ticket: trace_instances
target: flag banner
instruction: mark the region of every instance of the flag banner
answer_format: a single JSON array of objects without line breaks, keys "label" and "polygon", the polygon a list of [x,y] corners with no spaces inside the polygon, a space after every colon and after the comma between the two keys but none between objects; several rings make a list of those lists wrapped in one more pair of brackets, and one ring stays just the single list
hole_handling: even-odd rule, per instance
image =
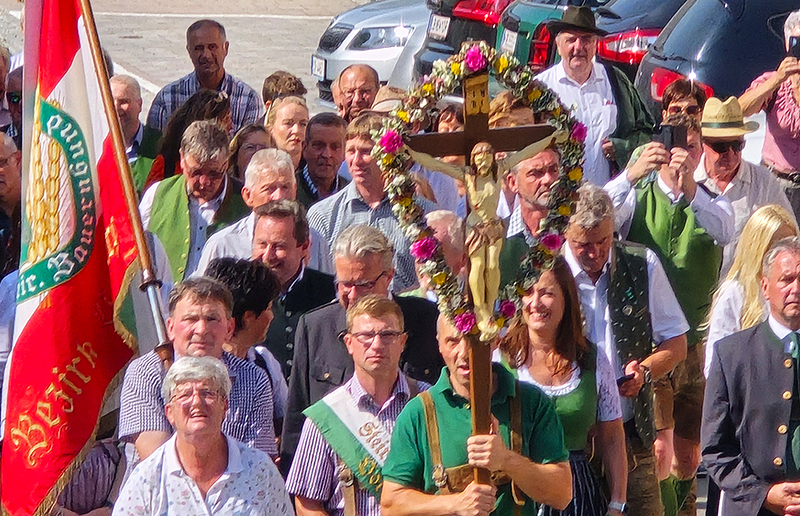
[{"label": "flag banner", "polygon": [[92,445],[98,419],[107,391],[136,350],[136,328],[128,289],[140,276],[135,242],[114,155],[111,138],[80,0],[27,0],[25,19],[41,26],[26,29],[26,35],[36,34],[38,41],[26,40],[25,66],[36,76],[35,86],[26,80],[26,109],[26,149],[30,149],[23,172],[23,240],[17,298],[14,347],[6,371],[1,481],[3,513],[17,516],[48,513],[60,492]]}]

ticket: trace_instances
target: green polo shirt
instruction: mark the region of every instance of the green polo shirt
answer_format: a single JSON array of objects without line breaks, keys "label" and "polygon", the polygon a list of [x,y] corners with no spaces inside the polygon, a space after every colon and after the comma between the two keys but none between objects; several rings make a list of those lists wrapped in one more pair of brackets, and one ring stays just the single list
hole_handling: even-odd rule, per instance
[{"label": "green polo shirt", "polygon": [[[408,487],[429,493],[436,493],[436,488],[433,481],[433,466],[430,452],[422,403],[419,398],[413,398],[405,407],[398,418],[392,433],[391,449],[383,469],[384,479]],[[551,401],[536,387],[520,383],[522,427],[522,454],[537,463],[566,462],[569,456],[564,444],[563,430]],[[442,458],[445,469],[468,463],[466,444],[472,428],[469,401],[453,392],[448,371],[445,367],[435,385],[430,389],[437,416],[442,449]],[[497,379],[497,388],[492,397],[492,413],[499,421],[501,434],[506,446],[510,447],[510,401],[516,394],[515,380],[512,374],[499,364],[493,364],[493,371]],[[496,504],[493,514],[502,515],[512,515],[514,503],[510,490],[511,483],[498,487]],[[523,513],[532,516],[536,514],[536,505],[528,498]]]}]

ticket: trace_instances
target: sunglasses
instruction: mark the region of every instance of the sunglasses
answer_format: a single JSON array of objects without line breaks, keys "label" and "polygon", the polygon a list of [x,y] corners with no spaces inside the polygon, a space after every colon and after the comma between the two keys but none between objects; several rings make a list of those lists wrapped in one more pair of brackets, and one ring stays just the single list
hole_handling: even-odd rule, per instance
[{"label": "sunglasses", "polygon": [[22,97],[22,93],[20,92],[7,92],[6,95],[7,100],[9,104],[13,104],[16,105],[21,103]]},{"label": "sunglasses", "polygon": [[677,106],[670,106],[667,110],[670,115],[673,115],[682,113],[693,116],[699,114],[701,110],[700,106],[694,105],[692,106],[687,106],[683,107]]},{"label": "sunglasses", "polygon": [[710,147],[713,151],[719,154],[724,154],[730,149],[737,153],[742,151],[745,144],[744,140],[735,140],[731,141],[716,141],[712,142],[708,141],[703,142]]}]

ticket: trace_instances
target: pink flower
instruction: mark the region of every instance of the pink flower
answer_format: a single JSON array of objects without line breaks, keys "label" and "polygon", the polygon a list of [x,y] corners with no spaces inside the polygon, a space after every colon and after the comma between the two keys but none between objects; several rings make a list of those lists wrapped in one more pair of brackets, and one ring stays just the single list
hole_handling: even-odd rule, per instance
[{"label": "pink flower", "polygon": [[474,46],[466,51],[464,62],[469,71],[473,72],[481,70],[487,66],[488,62],[478,46]]},{"label": "pink flower", "polygon": [[395,153],[402,147],[403,143],[402,137],[394,130],[389,130],[380,138],[379,144],[386,153]]},{"label": "pink flower", "polygon": [[516,311],[516,306],[512,301],[508,300],[503,300],[500,304],[500,313],[504,318],[509,319],[515,315]]},{"label": "pink flower", "polygon": [[554,252],[561,248],[564,242],[564,237],[557,233],[548,233],[541,238],[541,242],[544,247],[552,252]]},{"label": "pink flower", "polygon": [[571,137],[583,143],[587,135],[587,128],[582,122],[577,122],[573,127],[571,133]]},{"label": "pink flower", "polygon": [[474,312],[464,312],[454,317],[455,326],[458,332],[463,334],[471,332],[473,328],[476,324],[476,318]]},{"label": "pink flower", "polygon": [[432,259],[434,256],[437,245],[437,241],[433,237],[428,236],[414,242],[410,249],[412,256],[419,261],[426,261]]}]

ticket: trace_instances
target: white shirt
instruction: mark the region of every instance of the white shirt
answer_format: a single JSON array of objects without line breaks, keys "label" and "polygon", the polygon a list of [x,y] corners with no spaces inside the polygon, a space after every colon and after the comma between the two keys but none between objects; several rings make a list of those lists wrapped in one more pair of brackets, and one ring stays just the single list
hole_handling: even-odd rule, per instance
[{"label": "white shirt", "polygon": [[[215,214],[219,209],[225,196],[228,184],[226,179],[219,194],[214,198],[201,204],[194,198],[189,195],[190,237],[190,243],[184,277],[189,277],[198,267],[202,250],[207,238],[206,232],[209,225],[213,223]],[[155,195],[160,181],[150,186],[142,197],[139,207],[144,229],[148,229]]]},{"label": "white shirt", "polygon": [[701,183],[714,193],[721,194],[728,198],[733,208],[734,222],[734,232],[733,237],[723,250],[723,262],[721,270],[721,277],[725,277],[733,262],[736,246],[744,226],[752,213],[762,206],[770,204],[776,204],[781,206],[794,216],[794,212],[782,188],[776,179],[768,169],[742,160],[739,170],[723,192],[721,192],[714,181],[709,178],[704,166],[703,156],[694,174],[695,181]]},{"label": "white shirt", "polygon": [[[596,285],[581,267],[572,253],[568,245],[564,245],[564,256],[576,281],[584,319],[584,329],[587,338],[597,345],[598,349],[605,353],[617,378],[624,376],[624,365],[620,361],[611,331],[609,307],[607,300],[607,292],[609,281],[610,256],[604,267],[603,272]],[[671,338],[679,336],[688,332],[689,326],[670,285],[663,267],[654,252],[648,249],[646,255],[649,284],[648,288],[650,317],[653,334],[652,338],[657,345]],[[634,415],[631,398],[622,398],[623,421],[627,421]]]},{"label": "white shirt", "polygon": [[[228,257],[240,259],[251,259],[253,243],[255,220],[255,214],[251,213],[234,224],[220,230],[210,237],[203,247],[198,263],[193,275],[203,275],[209,264],[214,258]],[[310,228],[309,237],[311,241],[309,261],[308,266],[313,269],[329,274],[334,274],[331,269],[330,250],[328,244],[316,230]]]},{"label": "white shirt", "polygon": [[[714,199],[702,188],[698,187],[693,200],[689,203],[698,223],[720,246],[724,246],[734,238],[734,217],[732,204],[725,195],[719,195]],[[607,183],[604,188],[612,199],[615,208],[616,226],[622,239],[627,237],[635,211],[637,203],[636,190],[627,178],[627,173],[624,171],[615,178]],[[679,201],[684,196],[681,192],[677,197],[659,175],[657,177],[657,185],[662,192],[667,195],[673,204]]]},{"label": "white shirt", "polygon": [[786,327],[777,321],[771,313],[770,314],[767,319],[770,328],[782,343],[784,346],[784,352],[788,353],[792,353],[795,345],[790,336],[793,333],[798,333]]},{"label": "white shirt", "polygon": [[543,82],[558,95],[562,103],[571,110],[573,116],[587,127],[585,151],[584,176],[587,181],[599,186],[603,185],[610,179],[610,165],[602,153],[602,142],[616,130],[618,109],[611,84],[603,66],[593,60],[593,68],[588,80],[581,85],[566,75],[563,62],[557,63],[534,78]]},{"label": "white shirt", "polygon": [[135,515],[174,516],[227,515],[294,516],[294,511],[280,474],[270,458],[265,453],[226,436],[228,448],[228,465],[222,475],[209,489],[204,500],[197,485],[183,470],[176,452],[176,438],[174,434],[169,440],[138,465],[122,488],[113,510],[114,516]]},{"label": "white shirt", "polygon": [[[709,328],[705,352],[705,358],[704,375],[708,377],[713,359],[716,343],[723,338],[741,330],[741,316],[745,298],[743,287],[737,280],[727,280],[722,283],[716,295],[710,315]],[[763,313],[765,318],[769,311],[769,307],[766,301],[762,299],[764,307]]]}]

